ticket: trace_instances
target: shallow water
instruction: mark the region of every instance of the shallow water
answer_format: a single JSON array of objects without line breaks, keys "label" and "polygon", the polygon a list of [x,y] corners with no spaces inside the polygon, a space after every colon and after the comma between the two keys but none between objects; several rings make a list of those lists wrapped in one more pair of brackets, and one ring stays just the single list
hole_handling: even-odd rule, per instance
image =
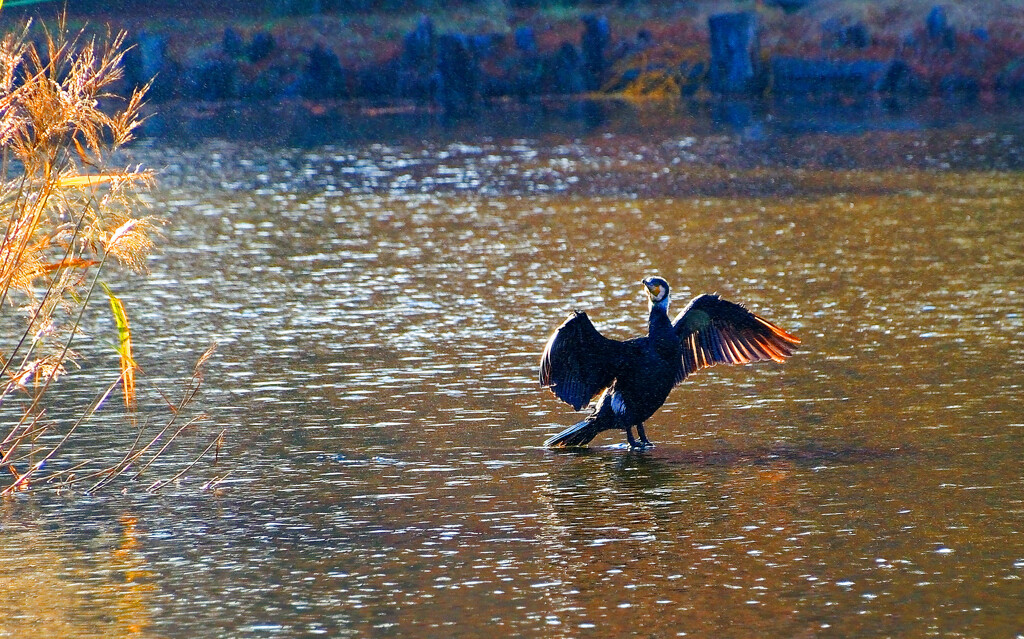
[{"label": "shallow water", "polygon": [[[1021,134],[973,125],[941,131],[751,139],[726,131],[594,130],[584,134],[438,135],[410,141],[254,148],[245,142],[143,143],[132,158],[162,171],[152,208],[168,219],[167,244],[146,280],[128,280],[118,289],[134,318],[137,357],[152,379],[174,383],[213,338],[220,342],[200,401],[212,416],[206,431],[229,430],[222,460],[156,495],[21,494],[0,504],[5,635],[32,636],[504,636],[1016,636],[1024,626],[1024,502],[1021,304],[1024,184],[1016,168]],[[586,309],[604,334],[625,339],[646,325],[639,279],[654,272],[670,280],[678,308],[695,293],[717,291],[797,333],[804,345],[787,364],[713,368],[688,378],[647,426],[656,448],[638,453],[623,448],[620,433],[605,433],[585,452],[543,450],[542,441],[578,417],[536,384],[538,354],[549,333],[573,307]],[[199,490],[209,475],[231,471],[214,491]],[[885,148],[916,157],[898,165]]]}]

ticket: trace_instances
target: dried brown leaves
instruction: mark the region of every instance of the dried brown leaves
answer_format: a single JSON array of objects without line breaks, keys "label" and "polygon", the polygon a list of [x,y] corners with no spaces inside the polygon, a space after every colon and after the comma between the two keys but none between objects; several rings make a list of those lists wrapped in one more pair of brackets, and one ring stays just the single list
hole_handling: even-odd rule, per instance
[{"label": "dried brown leaves", "polygon": [[[130,140],[140,122],[145,88],[134,91],[126,101],[115,97],[111,88],[122,79],[123,34],[108,37],[106,44],[67,35],[62,23],[55,34],[43,27],[41,39],[30,41],[27,29],[0,38],[0,209],[6,224],[0,243],[0,320],[7,331],[12,324],[6,316],[12,307],[23,310],[24,331],[13,347],[0,353],[0,409],[20,412],[0,430],[0,465],[6,465],[15,479],[2,493],[33,486],[45,477],[50,481],[70,484],[76,472],[43,470],[69,440],[80,423],[94,415],[118,386],[123,386],[129,411],[134,405],[134,378],[135,364],[122,336],[122,378],[111,383],[59,437],[41,437],[53,427],[45,412],[47,390],[76,356],[71,347],[101,271],[108,260],[143,273],[161,222],[158,218],[135,214],[144,207],[139,192],[153,184],[153,173],[140,167],[108,168],[107,157]],[[138,463],[178,418],[181,406],[177,406],[166,426],[141,451],[133,447],[118,466],[77,470],[79,476],[121,475],[128,466]],[[118,328],[127,334],[128,317],[118,299]],[[148,467],[173,439],[172,435],[147,462]],[[190,401],[199,385],[195,382],[186,396]]]}]

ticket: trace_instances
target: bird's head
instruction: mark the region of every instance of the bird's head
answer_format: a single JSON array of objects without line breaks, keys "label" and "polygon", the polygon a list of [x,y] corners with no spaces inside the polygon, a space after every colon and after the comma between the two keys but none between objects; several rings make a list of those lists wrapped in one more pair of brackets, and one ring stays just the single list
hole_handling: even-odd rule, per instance
[{"label": "bird's head", "polygon": [[660,277],[652,276],[641,281],[645,287],[649,300],[651,306],[667,306],[669,301],[670,288],[666,280]]}]

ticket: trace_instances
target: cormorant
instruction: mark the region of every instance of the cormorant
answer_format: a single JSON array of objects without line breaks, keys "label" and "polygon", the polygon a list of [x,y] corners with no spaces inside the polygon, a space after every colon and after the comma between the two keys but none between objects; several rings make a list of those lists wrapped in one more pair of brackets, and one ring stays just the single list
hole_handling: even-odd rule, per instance
[{"label": "cormorant", "polygon": [[[716,293],[696,296],[673,321],[668,317],[669,284],[659,276],[643,279],[649,303],[648,335],[622,342],[604,337],[594,326],[585,312],[576,310],[552,335],[545,346],[540,363],[540,383],[577,410],[588,404],[599,391],[603,391],[589,417],[545,441],[547,447],[584,446],[603,430],[622,429],[631,448],[650,446],[643,425],[663,404],[673,387],[697,370],[720,363],[739,364],[768,360],[782,362],[794,352],[799,339],[740,305],[720,298]],[[638,445],[631,431],[635,425],[640,440]]]}]

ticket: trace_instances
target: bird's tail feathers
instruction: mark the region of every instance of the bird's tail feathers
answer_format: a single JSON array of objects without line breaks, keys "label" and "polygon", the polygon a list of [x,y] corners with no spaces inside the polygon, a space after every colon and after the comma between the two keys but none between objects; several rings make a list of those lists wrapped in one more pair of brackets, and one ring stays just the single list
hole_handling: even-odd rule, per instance
[{"label": "bird's tail feathers", "polygon": [[545,441],[544,445],[551,448],[568,447],[578,447],[585,446],[601,432],[609,428],[604,421],[598,419],[598,414],[594,414],[566,429]]}]

